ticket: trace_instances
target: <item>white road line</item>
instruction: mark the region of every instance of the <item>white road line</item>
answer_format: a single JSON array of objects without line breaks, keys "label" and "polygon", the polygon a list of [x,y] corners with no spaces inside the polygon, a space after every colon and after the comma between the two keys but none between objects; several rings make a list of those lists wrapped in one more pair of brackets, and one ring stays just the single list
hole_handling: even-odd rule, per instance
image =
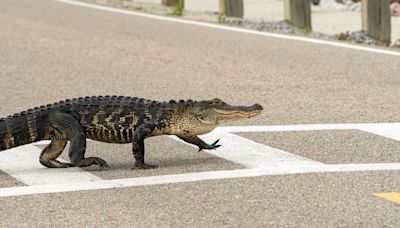
[{"label": "white road line", "polygon": [[367,125],[361,126],[357,129],[368,132],[388,138],[398,141],[400,141],[400,123],[394,123],[392,124],[370,125]]},{"label": "white road line", "polygon": [[65,183],[88,182],[101,180],[101,178],[79,168],[57,169],[50,169],[42,166],[39,162],[40,149],[33,145],[27,145],[0,152],[0,169],[25,184],[30,185],[62,184]]},{"label": "white road line", "polygon": [[310,124],[288,125],[273,125],[251,126],[222,126],[215,129],[215,131],[222,132],[232,132],[230,133],[239,132],[273,132],[296,131],[306,131],[329,130],[351,130],[374,131],[384,131],[390,129],[400,128],[400,123],[341,123],[337,124]]},{"label": "white road line", "polygon": [[99,10],[129,15],[142,17],[149,18],[157,20],[167,21],[204,27],[235,32],[237,32],[256,35],[275,38],[298,41],[316,44],[332,46],[369,52],[374,53],[387,55],[400,57],[400,52],[382,49],[368,47],[349,44],[341,42],[337,42],[319,39],[307,38],[308,37],[295,36],[263,32],[252,30],[214,24],[203,22],[187,20],[176,18],[149,14],[121,9],[98,5],[87,3],[71,0],[54,0],[56,1],[68,4]]},{"label": "white road line", "polygon": [[[35,142],[30,145],[36,145],[34,146],[38,145],[37,146],[43,145],[47,145],[52,141],[50,140],[43,140],[41,141]],[[87,139],[88,142],[90,139]]]},{"label": "white road line", "polygon": [[208,142],[221,138],[222,147],[210,152],[215,155],[243,165],[251,169],[205,172],[134,178],[111,180],[104,180],[94,175],[77,168],[63,169],[49,169],[40,165],[38,161],[40,150],[32,145],[28,145],[1,152],[0,157],[0,169],[30,186],[5,188],[0,188],[0,197],[46,193],[115,188],[137,186],[164,184],[197,181],[259,176],[322,172],[346,172],[392,170],[400,170],[400,163],[354,164],[346,164],[328,165],[279,150],[244,138],[228,132],[296,131],[319,130],[344,130],[355,129],[369,132],[397,140],[400,140],[400,123],[362,123],[360,124],[322,124],[300,125],[266,126],[252,126],[220,127],[210,134],[201,137]]},{"label": "white road line", "polygon": [[307,131],[330,130],[358,130],[367,132],[378,135],[398,141],[400,141],[400,123],[350,123],[348,124],[320,124],[298,125],[287,125],[253,126],[231,126],[219,127],[214,131],[219,133],[228,132],[232,133],[237,132],[273,132],[296,131]]},{"label": "white road line", "polygon": [[[214,150],[206,150],[206,152],[249,168],[259,168],[283,166],[300,166],[317,165],[324,164],[319,162],[293,154],[274,148],[253,141],[230,133],[220,133],[216,132],[212,132],[206,135],[201,136],[201,138],[210,143],[220,138],[219,144],[224,145]],[[179,140],[176,136],[172,138]]]},{"label": "white road line", "polygon": [[156,176],[132,178],[109,180],[102,180],[86,182],[62,184],[54,184],[31,186],[0,188],[0,197],[16,196],[37,194],[65,192],[89,190],[105,189],[155,185],[200,181],[250,177],[268,176],[279,175],[305,173],[328,172],[350,172],[373,171],[377,171],[400,170],[400,163],[390,163],[386,164],[356,164],[320,165],[310,165],[306,167],[298,166],[282,166],[278,168],[275,167],[220,171],[204,172]]}]

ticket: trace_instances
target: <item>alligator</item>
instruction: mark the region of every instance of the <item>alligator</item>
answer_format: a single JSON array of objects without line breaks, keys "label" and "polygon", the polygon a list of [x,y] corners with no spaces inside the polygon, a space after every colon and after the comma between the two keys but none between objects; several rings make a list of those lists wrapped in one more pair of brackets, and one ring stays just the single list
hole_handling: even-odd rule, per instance
[{"label": "alligator", "polygon": [[[258,103],[251,106],[232,106],[217,98],[210,100],[199,101],[185,100],[162,102],[147,100],[142,98],[123,96],[93,96],[70,99],[34,108],[0,119],[0,151],[43,140],[50,140],[50,142],[42,151],[39,158],[40,163],[45,166],[51,168],[84,167],[95,165],[102,169],[108,169],[109,165],[103,159],[96,157],[85,157],[86,139],[110,143],[132,143],[132,148],[134,159],[134,168],[143,169],[154,168],[158,166],[144,163],[144,139],[152,136],[165,135],[175,135],[186,142],[198,146],[199,151],[205,149],[209,150],[219,148],[218,140],[211,144],[205,142],[197,136],[210,132],[220,124],[228,122],[250,118],[259,114],[264,109]],[[66,146],[70,141],[69,153],[70,163],[58,161],[57,159],[61,154]]]}]

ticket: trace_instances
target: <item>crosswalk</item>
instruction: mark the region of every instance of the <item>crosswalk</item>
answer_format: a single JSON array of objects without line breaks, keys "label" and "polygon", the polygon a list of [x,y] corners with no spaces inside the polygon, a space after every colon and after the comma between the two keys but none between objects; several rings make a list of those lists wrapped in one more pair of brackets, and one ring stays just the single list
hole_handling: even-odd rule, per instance
[{"label": "crosswalk", "polygon": [[[105,180],[89,172],[79,168],[57,169],[49,169],[39,165],[38,158],[41,150],[33,145],[26,145],[0,153],[0,169],[26,185],[16,187],[0,188],[0,197],[47,193],[129,187],[134,186],[153,185],[224,179],[276,175],[282,175],[308,173],[373,171],[384,170],[400,170],[400,163],[378,163],[356,164],[327,164],[264,145],[234,134],[238,132],[257,132],[261,134],[269,132],[288,131],[333,130],[359,130],[375,134],[396,140],[400,140],[400,123],[367,123],[365,124],[329,124],[295,125],[259,126],[233,126],[221,127],[201,138],[207,141],[214,141],[218,138],[224,146],[208,152],[218,157],[228,160],[246,167],[241,169],[177,174]],[[175,136],[170,138],[177,139]]]}]

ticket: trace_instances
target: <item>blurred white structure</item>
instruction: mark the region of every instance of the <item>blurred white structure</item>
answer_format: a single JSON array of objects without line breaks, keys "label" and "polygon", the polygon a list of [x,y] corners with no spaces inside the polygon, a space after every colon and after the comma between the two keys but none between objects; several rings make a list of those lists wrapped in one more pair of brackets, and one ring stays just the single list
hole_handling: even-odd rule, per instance
[{"label": "blurred white structure", "polygon": [[[348,31],[356,31],[361,30],[361,14],[360,9],[361,3],[354,3],[350,0],[344,0],[345,4],[339,4],[334,0],[321,0],[320,5],[318,6],[312,6],[312,25],[313,31],[332,35]],[[284,17],[283,0],[244,0],[244,18],[249,19],[271,21],[276,21],[283,20]],[[185,0],[185,9],[191,11],[204,11],[219,12],[219,0]],[[392,17],[392,42],[394,42],[398,39],[400,39],[400,17]],[[162,0],[132,0],[132,1],[149,3],[160,4]]]}]

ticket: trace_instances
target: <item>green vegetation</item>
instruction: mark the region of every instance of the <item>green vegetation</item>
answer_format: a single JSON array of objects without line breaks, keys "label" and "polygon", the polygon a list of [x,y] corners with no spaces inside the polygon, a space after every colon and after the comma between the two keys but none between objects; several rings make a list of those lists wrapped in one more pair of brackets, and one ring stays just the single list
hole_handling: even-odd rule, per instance
[{"label": "green vegetation", "polygon": [[311,27],[307,27],[303,29],[303,32],[306,34],[308,34],[312,32],[312,28]]},{"label": "green vegetation", "polygon": [[226,16],[225,15],[220,13],[218,16],[218,23],[224,23],[226,20]]},{"label": "green vegetation", "polygon": [[184,8],[184,0],[178,0],[176,4],[172,7],[173,13],[172,11],[172,15],[177,16],[181,16],[183,12]]}]

